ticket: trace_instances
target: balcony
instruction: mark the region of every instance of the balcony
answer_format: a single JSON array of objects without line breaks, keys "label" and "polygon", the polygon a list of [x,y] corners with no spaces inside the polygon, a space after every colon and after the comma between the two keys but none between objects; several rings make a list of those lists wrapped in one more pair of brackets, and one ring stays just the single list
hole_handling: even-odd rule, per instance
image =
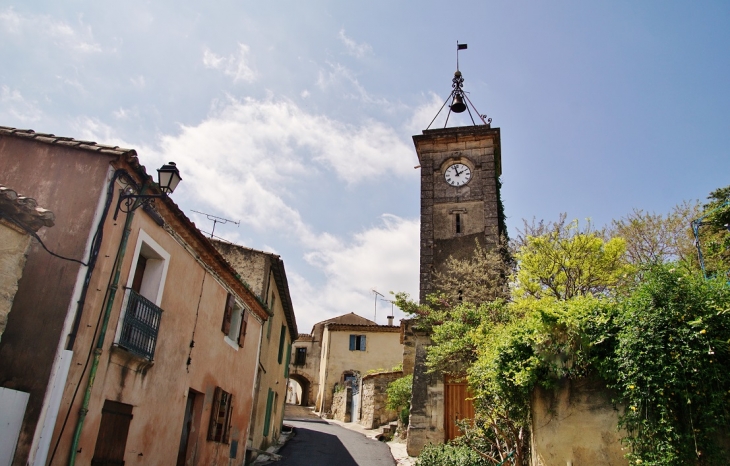
[{"label": "balcony", "polygon": [[126,309],[121,334],[118,345],[128,351],[151,361],[153,360],[161,317],[163,310],[147,299],[137,293],[131,289],[127,289]]}]

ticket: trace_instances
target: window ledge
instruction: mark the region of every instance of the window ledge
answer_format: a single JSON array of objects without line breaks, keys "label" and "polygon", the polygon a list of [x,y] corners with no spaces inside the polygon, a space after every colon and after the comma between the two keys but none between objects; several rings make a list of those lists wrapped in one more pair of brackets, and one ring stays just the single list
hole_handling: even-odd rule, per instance
[{"label": "window ledge", "polygon": [[224,335],[224,341],[235,350],[238,351],[240,348],[237,342],[231,339],[231,338],[226,335],[225,337]]},{"label": "window ledge", "polygon": [[154,366],[154,362],[144,357],[137,355],[114,343],[111,348],[110,353],[110,362],[122,366],[127,367],[138,373],[144,374]]}]

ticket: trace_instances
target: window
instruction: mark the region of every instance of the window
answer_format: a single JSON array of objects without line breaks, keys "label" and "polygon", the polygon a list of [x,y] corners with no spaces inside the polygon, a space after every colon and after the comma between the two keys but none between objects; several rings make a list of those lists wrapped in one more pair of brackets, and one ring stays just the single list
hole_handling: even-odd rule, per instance
[{"label": "window", "polygon": [[456,233],[459,234],[462,232],[461,217],[461,215],[457,213],[456,215],[455,213],[455,223]]},{"label": "window", "polygon": [[304,366],[306,363],[307,348],[305,347],[297,347],[296,349],[295,347],[296,352],[294,365],[297,366]]},{"label": "window", "polygon": [[239,347],[243,347],[246,334],[248,319],[248,314],[243,306],[236,302],[234,294],[228,293],[225,307],[223,320],[221,329],[227,338],[228,342],[233,345],[237,343]]},{"label": "window", "polygon": [[119,327],[115,336],[115,342],[118,346],[147,359],[152,360],[155,352],[161,317],[163,312],[159,305],[161,301],[169,262],[170,255],[143,230],[140,230],[133,261],[126,285],[126,292],[122,308]]},{"label": "window", "polygon": [[280,338],[278,354],[278,363],[281,364],[283,359],[284,347],[286,332],[286,327],[287,326],[283,325],[281,327]]},{"label": "window", "polygon": [[350,335],[350,348],[349,346],[350,351],[366,351],[366,335]]},{"label": "window", "polygon": [[232,407],[232,400],[233,396],[219,387],[216,387],[214,398],[211,410],[211,415],[208,433],[207,440],[222,443],[228,444],[230,437],[230,426]]},{"label": "window", "polygon": [[130,424],[133,417],[132,412],[133,406],[109,400],[105,400],[102,410],[102,415],[93,457],[91,461],[91,466],[123,465],[127,439]]},{"label": "window", "polygon": [[[267,331],[267,339],[270,339],[271,330],[272,326],[273,316],[270,316],[268,320]],[[272,291],[271,294],[270,305],[270,309],[273,315],[274,311],[274,306],[276,297],[274,291]]]},{"label": "window", "polygon": [[292,346],[290,342],[287,346],[287,352],[286,363],[284,367],[284,377],[287,378],[289,377],[289,368],[291,360],[291,352]]}]

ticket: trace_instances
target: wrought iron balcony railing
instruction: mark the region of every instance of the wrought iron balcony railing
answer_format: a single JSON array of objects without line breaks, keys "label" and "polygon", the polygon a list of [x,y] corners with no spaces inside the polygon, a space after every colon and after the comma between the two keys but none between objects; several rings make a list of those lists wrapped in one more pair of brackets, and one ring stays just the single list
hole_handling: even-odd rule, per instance
[{"label": "wrought iron balcony railing", "polygon": [[163,310],[147,299],[137,293],[131,289],[127,289],[128,296],[126,310],[121,335],[119,342],[119,346],[129,351],[152,361],[153,360],[161,317]]}]

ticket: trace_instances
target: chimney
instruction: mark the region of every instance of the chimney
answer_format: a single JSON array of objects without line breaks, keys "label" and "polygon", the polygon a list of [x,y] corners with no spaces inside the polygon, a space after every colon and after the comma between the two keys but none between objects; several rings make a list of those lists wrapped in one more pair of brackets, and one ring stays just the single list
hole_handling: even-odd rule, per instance
[{"label": "chimney", "polygon": [[393,326],[394,316],[388,316],[387,318],[388,322],[388,326]]}]

